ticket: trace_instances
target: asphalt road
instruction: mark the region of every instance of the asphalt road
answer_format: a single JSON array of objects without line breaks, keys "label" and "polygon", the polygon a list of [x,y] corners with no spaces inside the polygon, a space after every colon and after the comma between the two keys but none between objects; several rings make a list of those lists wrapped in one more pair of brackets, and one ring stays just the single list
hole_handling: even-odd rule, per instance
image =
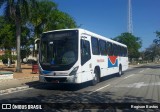
[{"label": "asphalt road", "polygon": [[[155,111],[160,112],[160,65],[156,64],[146,65],[138,67],[130,68],[126,71],[124,73],[120,78],[114,75],[108,76],[102,79],[102,81],[95,86],[90,86],[89,82],[78,86],[73,85],[55,84],[46,84],[39,86],[30,88],[30,89],[1,96],[0,97],[0,103],[13,103],[24,104],[28,103],[33,104],[42,104],[43,109],[40,111],[47,111],[51,109],[55,111],[58,106],[58,111],[65,110],[66,107],[71,108],[75,110],[83,111],[90,108],[93,111],[97,111],[99,112],[105,109],[110,112],[111,111],[118,111],[127,112],[131,111],[136,112]],[[26,111],[28,110],[23,110]]]}]

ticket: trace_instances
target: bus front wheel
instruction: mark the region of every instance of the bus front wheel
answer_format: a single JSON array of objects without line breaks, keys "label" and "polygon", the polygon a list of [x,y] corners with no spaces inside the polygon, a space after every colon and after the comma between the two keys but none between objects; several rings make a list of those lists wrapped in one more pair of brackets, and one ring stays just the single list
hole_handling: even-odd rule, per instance
[{"label": "bus front wheel", "polygon": [[96,85],[100,80],[98,70],[96,69],[95,68],[94,73],[95,74],[92,81],[92,86]]}]

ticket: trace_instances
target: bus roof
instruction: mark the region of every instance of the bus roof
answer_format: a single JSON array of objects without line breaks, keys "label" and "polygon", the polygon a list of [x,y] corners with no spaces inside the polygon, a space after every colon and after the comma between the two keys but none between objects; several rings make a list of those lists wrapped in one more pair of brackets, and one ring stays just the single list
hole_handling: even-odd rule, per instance
[{"label": "bus roof", "polygon": [[72,29],[67,29],[53,30],[45,32],[44,33],[54,32],[58,31],[62,31],[66,30],[64,31],[69,30],[78,30],[82,33],[95,37],[100,39],[105,40],[112,43],[125,47],[128,47],[126,45],[119,42],[115,41],[111,39],[100,35],[87,30],[80,28],[76,28]]}]

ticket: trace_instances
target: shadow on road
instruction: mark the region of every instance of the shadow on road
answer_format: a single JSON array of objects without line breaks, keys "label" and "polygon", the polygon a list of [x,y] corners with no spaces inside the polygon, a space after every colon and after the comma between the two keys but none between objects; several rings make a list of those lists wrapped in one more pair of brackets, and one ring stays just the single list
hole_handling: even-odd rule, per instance
[{"label": "shadow on road", "polygon": [[[91,86],[91,81],[86,82],[81,84],[74,84],[60,83],[43,83],[36,81],[32,81],[34,82],[30,82],[24,83],[30,87],[37,89],[48,90],[54,90],[69,91],[77,91],[81,89],[85,88],[89,86]],[[102,78],[101,77],[101,82],[114,78],[118,77],[117,76],[117,74],[113,74],[113,75],[106,76]]]},{"label": "shadow on road", "polygon": [[146,65],[135,67],[136,68],[147,68],[156,69],[160,69],[160,65],[158,64],[154,65],[155,66],[151,65]]},{"label": "shadow on road", "polygon": [[[95,92],[91,94],[89,93],[92,91],[87,91],[89,92],[82,92],[84,93],[76,92],[68,92],[56,93],[58,94],[53,93],[49,95],[42,95],[40,92],[39,95],[32,97],[28,95],[29,96],[25,96],[22,98],[16,98],[4,99],[0,100],[0,103],[5,103],[24,104],[37,104],[42,105],[43,110],[39,110],[43,112],[46,111],[54,111],[59,110],[57,111],[69,110],[83,112],[85,111],[90,112],[94,109],[97,111],[95,112],[119,112],[117,111],[121,110],[121,112],[144,112],[148,111],[148,112],[152,111],[152,112],[156,111],[156,112],[160,111],[160,110],[156,109],[131,109],[131,106],[140,106],[153,105],[152,102],[154,102],[153,100],[149,99],[143,99],[142,97],[126,96],[122,97],[124,98],[114,99],[115,94],[111,92]],[[156,102],[154,105],[158,105]],[[23,112],[23,111],[24,110],[20,111]]]},{"label": "shadow on road", "polygon": [[[155,102],[154,100],[150,99],[146,99],[143,97],[138,97],[130,95],[125,95],[122,97],[118,97],[117,99],[117,94],[113,92],[107,92],[99,91],[92,93],[94,91],[77,92],[77,90],[85,88],[89,86],[90,82],[85,83],[80,85],[66,84],[48,84],[40,83],[38,81],[38,86],[36,86],[32,83],[25,83],[31,87],[42,90],[49,90],[46,92],[50,92],[50,94],[49,95],[45,95],[42,93],[38,93],[38,95],[34,96],[30,96],[31,93],[23,97],[11,98],[7,99],[3,98],[1,98],[0,103],[10,103],[27,104],[25,103],[34,104],[41,104],[43,108],[42,112],[51,111],[55,111],[63,112],[63,110],[77,111],[81,112],[85,111],[86,112],[90,112],[94,109],[98,112],[118,112],[120,109],[120,112],[160,112],[160,108],[159,106],[159,109],[148,109],[146,108],[140,109],[140,107],[146,107],[146,105],[153,106],[151,105],[160,106],[159,102]],[[152,66],[148,65],[146,66],[136,67],[139,68],[144,68],[159,69],[160,65]],[[102,78],[102,81],[106,81],[108,79],[114,78],[115,76],[116,75],[112,75]],[[133,107],[131,110],[131,106],[135,106],[134,110]],[[58,92],[53,90],[61,90]],[[138,107],[139,105],[139,109],[137,109]]]},{"label": "shadow on road", "polygon": [[27,85],[31,88],[39,89],[44,90],[54,90],[69,91],[76,91],[80,89],[84,88],[88,86],[88,84],[91,84],[89,82],[81,84],[70,84],[56,83],[43,83],[37,81],[33,82],[29,82],[25,84]]}]

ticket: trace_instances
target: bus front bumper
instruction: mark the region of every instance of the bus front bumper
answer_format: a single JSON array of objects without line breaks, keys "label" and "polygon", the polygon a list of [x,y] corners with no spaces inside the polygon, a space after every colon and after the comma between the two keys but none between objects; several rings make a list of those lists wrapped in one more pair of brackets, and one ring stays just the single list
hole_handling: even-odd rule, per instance
[{"label": "bus front bumper", "polygon": [[77,81],[77,77],[73,75],[71,76],[51,76],[39,75],[39,80],[40,82],[49,83],[79,83]]}]

